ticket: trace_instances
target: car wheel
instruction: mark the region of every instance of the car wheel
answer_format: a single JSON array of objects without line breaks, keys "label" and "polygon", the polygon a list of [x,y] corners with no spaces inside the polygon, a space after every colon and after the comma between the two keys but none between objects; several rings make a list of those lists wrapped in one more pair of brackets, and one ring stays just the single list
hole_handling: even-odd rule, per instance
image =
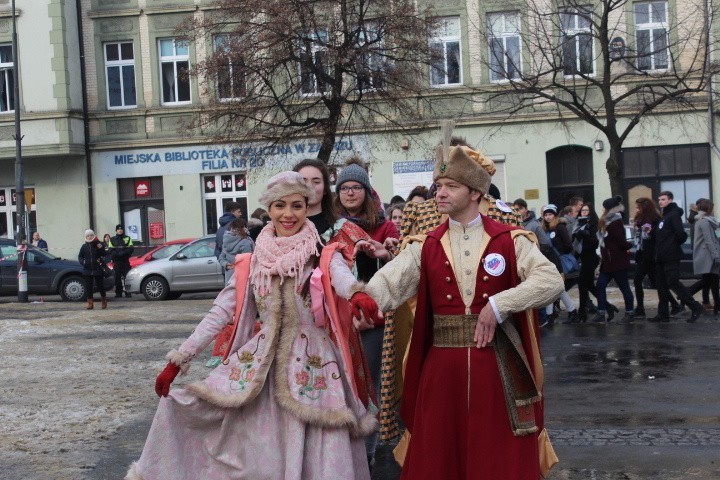
[{"label": "car wheel", "polygon": [[181,297],[182,293],[183,292],[170,292],[167,297],[168,300],[175,300]]},{"label": "car wheel", "polygon": [[159,300],[163,300],[167,299],[170,293],[168,283],[164,278],[157,276],[152,276],[142,281],[141,290],[146,300],[152,301]]},{"label": "car wheel", "polygon": [[73,275],[65,278],[61,281],[58,293],[64,301],[81,301],[87,298],[86,286],[83,277]]}]

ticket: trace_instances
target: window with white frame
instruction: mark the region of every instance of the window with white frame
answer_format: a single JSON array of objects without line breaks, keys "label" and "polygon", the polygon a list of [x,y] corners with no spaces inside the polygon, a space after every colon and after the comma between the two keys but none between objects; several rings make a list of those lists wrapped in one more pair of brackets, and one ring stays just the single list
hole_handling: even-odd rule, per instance
[{"label": "window with white frame", "polygon": [[490,78],[493,82],[520,78],[521,72],[520,27],[520,15],[516,12],[489,13],[488,18],[490,73]]},{"label": "window with white frame", "polygon": [[461,38],[460,17],[444,17],[437,20],[437,26],[430,41],[430,45],[433,55],[433,62],[431,68],[431,86],[443,86],[458,85],[462,83]]},{"label": "window with white frame", "polygon": [[241,67],[242,59],[237,52],[239,52],[239,40],[238,36],[229,34],[218,34],[213,39],[214,48],[218,61],[217,84],[217,94],[219,99],[226,100],[241,98],[246,95],[246,83],[245,76]]},{"label": "window with white frame", "polygon": [[634,14],[637,48],[637,68],[642,71],[651,70],[662,70],[668,68],[668,21],[667,2],[663,1],[639,2],[634,4]]},{"label": "window with white frame", "polygon": [[300,89],[301,94],[306,95],[314,95],[326,92],[328,87],[325,81],[322,77],[323,73],[329,74],[329,68],[327,50],[328,34],[324,31],[320,31],[310,35],[309,39],[305,38],[301,39],[300,68],[300,78],[301,82]]},{"label": "window with white frame", "polygon": [[569,8],[560,13],[561,21],[562,63],[564,75],[594,75],[594,44],[592,30],[592,7],[582,7]]},{"label": "window with white frame", "polygon": [[113,42],[104,44],[107,91],[108,104],[109,108],[127,108],[136,106],[135,66],[133,44],[132,42]]},{"label": "window with white frame", "polygon": [[176,104],[189,103],[191,99],[190,92],[190,86],[188,74],[189,68],[189,45],[187,41],[182,39],[169,38],[158,40],[160,57],[160,77],[162,100],[161,104]]},{"label": "window with white frame", "polygon": [[383,39],[379,30],[378,25],[374,22],[366,22],[363,26],[358,39],[360,54],[358,55],[357,76],[357,88],[361,91],[370,91],[384,88],[385,84],[384,73],[384,59],[381,53],[383,49]]},{"label": "window with white frame", "polygon": [[14,112],[14,64],[11,45],[0,45],[0,112]]}]

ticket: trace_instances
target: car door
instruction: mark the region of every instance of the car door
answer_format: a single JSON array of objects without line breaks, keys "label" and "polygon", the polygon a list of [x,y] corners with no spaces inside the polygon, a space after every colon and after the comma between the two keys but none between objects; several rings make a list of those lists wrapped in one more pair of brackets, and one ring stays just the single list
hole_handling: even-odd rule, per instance
[{"label": "car door", "polygon": [[172,276],[170,280],[170,289],[179,291],[188,290],[211,290],[223,287],[221,268],[214,253],[215,241],[214,237],[196,241],[183,249],[170,260],[172,264]]},{"label": "car door", "polygon": [[0,245],[0,291],[4,294],[10,294],[17,293],[17,263],[16,246],[8,244],[9,245]]},{"label": "car door", "polygon": [[29,247],[27,253],[28,275],[28,291],[31,293],[47,293],[53,291],[50,287],[56,270],[51,259],[40,251]]}]

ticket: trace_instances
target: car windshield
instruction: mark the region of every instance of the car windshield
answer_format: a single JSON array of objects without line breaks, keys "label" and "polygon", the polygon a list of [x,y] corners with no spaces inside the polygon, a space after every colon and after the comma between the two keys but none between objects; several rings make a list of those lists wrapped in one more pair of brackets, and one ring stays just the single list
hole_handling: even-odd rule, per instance
[{"label": "car windshield", "polygon": [[[59,259],[59,258],[45,251],[28,245],[27,258],[27,262],[34,262],[39,259],[44,260],[50,260]],[[16,246],[12,245],[2,245],[0,248],[0,258],[4,261],[17,261],[17,253]]]},{"label": "car windshield", "polygon": [[214,257],[215,239],[213,238],[204,238],[188,245],[184,246],[181,253],[185,255],[186,258],[193,258]]},{"label": "car windshield", "polygon": [[171,245],[167,245],[159,249],[151,255],[153,259],[161,259],[166,258],[172,255],[181,249],[186,244],[175,244]]}]

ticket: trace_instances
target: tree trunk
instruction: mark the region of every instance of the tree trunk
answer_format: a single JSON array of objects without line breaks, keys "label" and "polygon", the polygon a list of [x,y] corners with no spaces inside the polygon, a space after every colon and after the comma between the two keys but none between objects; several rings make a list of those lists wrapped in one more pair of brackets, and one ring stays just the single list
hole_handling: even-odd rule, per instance
[{"label": "tree trunk", "polygon": [[610,145],[610,154],[608,159],[606,162],[606,167],[609,177],[612,196],[618,195],[625,196],[623,162],[622,163],[621,145]]}]

